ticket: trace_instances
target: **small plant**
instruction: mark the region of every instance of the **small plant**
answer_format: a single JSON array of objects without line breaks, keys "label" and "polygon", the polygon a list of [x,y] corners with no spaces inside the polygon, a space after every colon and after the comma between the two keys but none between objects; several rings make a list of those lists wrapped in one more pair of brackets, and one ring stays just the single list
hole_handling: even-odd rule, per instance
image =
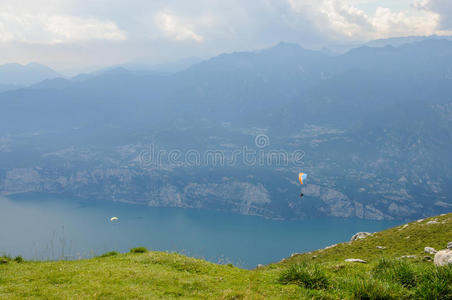
[{"label": "small plant", "polygon": [[144,253],[148,252],[147,248],[143,247],[139,247],[135,248],[132,248],[130,251],[130,253]]},{"label": "small plant", "polygon": [[15,262],[20,263],[24,262],[24,259],[20,256],[16,256],[14,259]]},{"label": "small plant", "polygon": [[105,257],[109,257],[118,255],[119,253],[115,251],[112,251],[105,253],[100,256],[100,257],[104,258]]},{"label": "small plant", "polygon": [[281,273],[279,278],[279,282],[283,284],[296,284],[300,286],[304,287],[308,289],[323,289],[327,288],[329,284],[329,280],[324,270],[317,264],[311,264],[303,263],[293,265],[288,268]]}]

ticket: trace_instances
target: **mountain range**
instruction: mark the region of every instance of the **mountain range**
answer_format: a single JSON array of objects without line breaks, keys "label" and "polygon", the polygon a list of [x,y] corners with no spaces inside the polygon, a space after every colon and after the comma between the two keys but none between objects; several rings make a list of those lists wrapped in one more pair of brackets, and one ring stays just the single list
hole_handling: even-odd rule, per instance
[{"label": "mountain range", "polygon": [[37,83],[46,79],[51,79],[60,77],[62,76],[50,68],[40,64],[36,63],[32,63],[24,65],[13,63],[8,64],[0,65],[0,86],[28,86]]},{"label": "mountain range", "polygon": [[[282,43],[264,50],[223,54],[193,65],[181,71],[170,73],[155,71],[132,71],[121,67],[71,79],[51,78],[28,87],[0,93],[0,191],[4,194],[32,192],[69,195],[84,198],[105,199],[150,205],[221,210],[281,219],[294,219],[316,217],[335,217],[377,219],[409,219],[450,211],[452,203],[448,196],[451,191],[452,109],[452,40],[434,38],[395,46],[375,47],[363,46],[335,56],[319,51],[306,50],[296,44]],[[195,153],[202,159],[206,153],[217,153],[224,160],[245,147],[261,158],[251,163],[243,157],[228,164],[221,160],[194,163],[186,155]],[[301,170],[309,174],[308,181],[301,188],[296,177]],[[166,155],[157,161],[152,156],[157,150]],[[271,156],[277,152],[285,157],[275,162]],[[303,153],[301,162],[287,154]],[[300,188],[306,196],[299,199]],[[264,138],[264,145],[258,143],[258,138]]]}]

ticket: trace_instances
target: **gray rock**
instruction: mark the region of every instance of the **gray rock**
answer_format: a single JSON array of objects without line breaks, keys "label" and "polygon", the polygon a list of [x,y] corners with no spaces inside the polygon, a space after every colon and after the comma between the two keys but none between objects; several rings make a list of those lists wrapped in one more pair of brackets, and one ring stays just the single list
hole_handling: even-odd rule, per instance
[{"label": "gray rock", "polygon": [[429,254],[436,254],[438,251],[431,247],[425,247],[424,249],[424,253],[425,252]]},{"label": "gray rock", "polygon": [[408,227],[410,225],[406,224],[402,226],[399,228],[399,231],[404,229]]},{"label": "gray rock", "polygon": [[452,242],[449,242],[447,245],[447,249],[452,250]]},{"label": "gray rock", "polygon": [[382,249],[382,250],[387,248],[383,246],[376,246],[377,249]]},{"label": "gray rock", "polygon": [[439,224],[439,222],[435,220],[433,220],[426,223],[428,225],[436,224]]},{"label": "gray rock", "polygon": [[354,241],[356,240],[363,239],[371,235],[371,233],[367,232],[359,232],[352,236],[352,237],[350,241]]},{"label": "gray rock", "polygon": [[337,246],[337,244],[333,244],[333,245],[328,246],[323,249],[329,249]]},{"label": "gray rock", "polygon": [[414,259],[418,257],[415,255],[404,255],[399,258],[410,258]]},{"label": "gray rock", "polygon": [[350,259],[345,259],[346,262],[352,262],[363,263],[367,263],[367,261],[360,259],[348,258]]},{"label": "gray rock", "polygon": [[257,268],[261,268],[265,266],[261,264],[259,264],[258,263]]},{"label": "gray rock", "polygon": [[0,259],[0,264],[6,264],[9,262],[5,259]]},{"label": "gray rock", "polygon": [[452,264],[452,250],[439,250],[435,255],[434,260],[434,264],[437,266],[445,266],[451,264]]}]

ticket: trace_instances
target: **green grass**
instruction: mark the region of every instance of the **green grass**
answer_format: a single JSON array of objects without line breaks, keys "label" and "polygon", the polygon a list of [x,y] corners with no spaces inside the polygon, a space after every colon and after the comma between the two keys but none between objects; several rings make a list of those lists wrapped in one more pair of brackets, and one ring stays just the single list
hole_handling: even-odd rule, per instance
[{"label": "green grass", "polygon": [[452,266],[439,268],[429,267],[421,274],[419,282],[415,292],[416,297],[424,299],[436,299],[441,300],[452,299]]},{"label": "green grass", "polygon": [[[426,255],[423,250],[426,246],[442,249],[452,240],[452,213],[420,222],[414,222],[374,234],[362,240],[340,244],[335,247],[294,256],[283,261],[253,270],[245,270],[229,265],[220,265],[172,253],[148,251],[144,248],[135,248],[125,254],[110,252],[93,259],[74,261],[40,262],[0,257],[0,288],[0,299],[18,299],[22,298],[41,299],[169,299],[177,298],[192,299],[452,299],[452,267],[436,268],[431,261],[423,259]],[[345,258],[358,258],[366,260],[368,264],[351,263],[345,262]],[[425,224],[432,219],[438,220],[438,224]],[[405,255],[416,255],[416,258],[400,258]],[[375,247],[384,245],[385,249]]]},{"label": "green grass", "polygon": [[[314,260],[317,262],[327,262],[331,263],[338,262],[342,262],[347,258],[359,258],[370,262],[377,261],[382,257],[399,257],[409,255],[416,255],[418,260],[430,255],[424,253],[424,247],[428,246],[437,249],[444,249],[448,242],[452,241],[452,213],[447,215],[439,216],[426,219],[421,222],[416,221],[376,233],[364,239],[351,242],[342,243],[332,248],[296,255],[278,264],[291,264],[297,262]],[[427,224],[428,221],[436,220],[438,224]],[[386,247],[380,250],[377,246]]]},{"label": "green grass", "polygon": [[416,265],[412,263],[408,262],[404,260],[391,260],[386,258],[382,258],[378,264],[374,267],[372,273],[373,277],[391,282],[398,283],[404,287],[409,288],[415,287],[418,281],[421,272],[417,270]]}]

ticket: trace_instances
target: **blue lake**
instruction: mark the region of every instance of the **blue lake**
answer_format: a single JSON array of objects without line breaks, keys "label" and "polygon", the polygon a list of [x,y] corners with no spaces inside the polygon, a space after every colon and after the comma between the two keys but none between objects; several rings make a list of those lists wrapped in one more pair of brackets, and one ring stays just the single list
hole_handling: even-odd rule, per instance
[{"label": "blue lake", "polygon": [[[246,216],[202,210],[194,210],[170,208],[155,208],[130,204],[49,197],[38,195],[23,195],[0,199],[0,254],[21,255],[25,258],[42,260],[87,258],[114,250],[127,253],[131,247],[144,246],[151,250],[173,251],[219,263],[231,263],[242,268],[253,268],[260,264],[266,264],[278,261],[295,253],[310,251],[340,242],[348,241],[353,234],[359,231],[378,231],[403,223],[396,221],[379,221],[336,219],[319,219],[296,221],[282,221],[268,220],[260,217]],[[119,217],[120,222],[110,223],[110,217]]]}]

